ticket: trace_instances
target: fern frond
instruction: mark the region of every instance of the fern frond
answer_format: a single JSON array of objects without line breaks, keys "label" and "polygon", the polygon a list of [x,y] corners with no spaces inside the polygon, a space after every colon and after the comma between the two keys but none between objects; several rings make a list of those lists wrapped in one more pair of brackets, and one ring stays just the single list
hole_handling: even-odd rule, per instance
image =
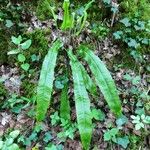
[{"label": "fern frond", "polygon": [[85,87],[84,80],[82,76],[82,71],[81,73],[80,65],[76,57],[73,55],[71,50],[69,50],[68,53],[70,59],[70,63],[72,71],[73,76],[74,88],[75,103],[77,118],[78,126],[81,139],[82,143],[84,149],[88,150],[89,148],[90,143],[91,139],[92,131],[92,120],[90,106],[90,100],[88,96],[88,94]]},{"label": "fern frond", "polygon": [[50,103],[51,95],[53,86],[54,74],[54,70],[56,63],[56,62],[58,51],[62,46],[63,45],[61,41],[59,40],[55,41],[52,46],[49,50],[48,53],[45,57],[43,62],[41,71],[40,76],[40,77],[37,89],[36,102],[37,103],[36,110],[36,117],[37,121],[42,121],[45,117],[46,113]]},{"label": "fern frond", "polygon": [[61,101],[60,108],[60,114],[61,118],[64,118],[62,119],[70,121],[70,107],[68,95],[68,85],[66,82],[66,84],[62,90],[60,101]]},{"label": "fern frond", "polygon": [[72,27],[72,18],[70,14],[69,9],[70,4],[69,0],[64,0],[63,5],[64,14],[63,21],[61,28],[63,30],[65,30]]},{"label": "fern frond", "polygon": [[83,80],[84,78],[84,83],[86,88],[91,94],[95,96],[97,93],[97,89],[95,84],[88,74],[83,65],[79,62],[79,64],[82,74]]},{"label": "fern frond", "polygon": [[112,78],[110,73],[103,62],[90,50],[87,47],[83,46],[82,46],[79,51],[79,52],[87,62],[96,80],[97,84],[98,85],[106,100],[112,112],[119,116],[121,115],[121,104],[117,91],[114,81]]}]

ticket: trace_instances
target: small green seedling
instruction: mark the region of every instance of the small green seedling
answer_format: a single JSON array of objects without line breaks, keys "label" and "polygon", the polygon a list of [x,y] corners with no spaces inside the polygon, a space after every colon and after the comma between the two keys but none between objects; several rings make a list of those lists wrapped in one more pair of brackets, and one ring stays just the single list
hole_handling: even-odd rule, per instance
[{"label": "small green seedling", "polygon": [[115,141],[116,141],[116,135],[118,134],[119,130],[118,128],[112,128],[112,129],[105,132],[104,135],[104,141],[112,141],[110,140]]},{"label": "small green seedling", "polygon": [[31,100],[25,97],[17,97],[19,96],[15,94],[11,94],[13,95],[6,101],[2,107],[3,108],[10,108],[12,112],[17,113],[15,114],[19,114],[21,111],[22,110],[26,108],[30,105]]},{"label": "small green seedling", "polygon": [[50,116],[51,120],[51,124],[54,125],[56,125],[60,120],[60,118],[57,111],[52,115]]},{"label": "small green seedling", "polygon": [[7,136],[5,140],[1,140],[0,138],[0,150],[20,150],[19,146],[15,143],[14,142],[15,138],[16,139],[20,133],[20,131],[19,130],[15,130],[13,131]]},{"label": "small green seedling", "polygon": [[118,137],[117,136],[119,132],[119,129],[117,128],[113,128],[109,130],[104,133],[104,141],[112,141],[117,144],[122,146],[123,148],[127,148],[128,145],[130,141],[129,142],[128,136]]},{"label": "small green seedling", "polygon": [[141,115],[136,115],[138,116],[131,115],[131,118],[134,120],[131,122],[135,124],[135,128],[136,130],[140,130],[140,129],[145,127],[146,124],[150,124],[150,116],[146,116],[143,114]]},{"label": "small green seedling", "polygon": [[69,138],[73,140],[74,138],[74,134],[77,129],[77,124],[76,123],[72,123],[69,121],[61,118],[61,126],[63,127],[62,131],[57,134],[57,135],[61,140],[65,141],[67,137],[68,138]]},{"label": "small green seedling", "polygon": [[8,55],[17,54],[18,54],[17,57],[18,62],[21,63],[21,67],[24,71],[28,71],[30,66],[30,64],[25,62],[26,60],[26,58],[24,54],[23,55],[24,50],[26,50],[30,47],[32,42],[31,39],[29,39],[24,42],[23,41],[22,36],[20,35],[17,37],[12,36],[11,39],[12,43],[14,43],[17,47],[17,48],[8,52]]}]

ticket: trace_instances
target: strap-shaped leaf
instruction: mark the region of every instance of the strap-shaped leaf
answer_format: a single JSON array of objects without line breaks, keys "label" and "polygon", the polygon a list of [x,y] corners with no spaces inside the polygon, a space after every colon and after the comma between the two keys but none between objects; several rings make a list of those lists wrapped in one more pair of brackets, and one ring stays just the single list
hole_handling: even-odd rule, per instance
[{"label": "strap-shaped leaf", "polygon": [[97,94],[97,90],[96,86],[93,81],[88,74],[83,65],[79,62],[79,64],[82,74],[83,80],[84,78],[84,83],[86,88],[92,95],[96,95]]},{"label": "strap-shaped leaf", "polygon": [[[86,23],[87,18],[88,16],[87,11],[91,6],[94,1],[95,3],[95,0],[92,0],[88,3],[87,3],[83,11],[83,15],[80,17],[79,18],[78,23],[82,25],[80,25],[80,28],[78,32],[75,34],[78,36],[80,34]],[[83,23],[81,23],[81,22],[82,22]]]},{"label": "strap-shaped leaf", "polygon": [[60,110],[60,114],[61,118],[65,119],[66,120],[70,121],[70,107],[68,95],[68,85],[66,82],[66,84],[62,90],[60,101],[61,101]]},{"label": "strap-shaped leaf", "polygon": [[57,40],[57,41],[53,43],[52,47],[49,49],[48,53],[45,57],[43,62],[42,67],[40,74],[40,77],[37,89],[37,95],[36,99],[37,105],[36,111],[37,111],[36,117],[37,121],[42,121],[45,117],[46,113],[50,103],[51,96],[53,84],[54,76],[54,70],[56,63],[56,62],[58,51],[62,46],[62,42],[59,41],[61,40]]},{"label": "strap-shaped leaf", "polygon": [[79,52],[87,62],[92,72],[95,77],[97,84],[98,85],[106,100],[110,108],[117,116],[121,115],[121,102],[120,102],[116,87],[114,81],[111,76],[109,71],[107,69],[104,63],[90,50],[87,47],[83,46],[82,45]]},{"label": "strap-shaped leaf", "polygon": [[63,22],[61,28],[63,30],[67,30],[65,29],[71,28],[72,24],[72,20],[69,10],[70,3],[69,0],[64,0],[63,5],[64,13]]},{"label": "strap-shaped leaf", "polygon": [[75,103],[77,118],[78,126],[81,138],[82,144],[84,148],[84,149],[88,150],[89,148],[90,143],[91,139],[92,131],[92,122],[91,115],[90,104],[90,100],[87,93],[81,71],[79,62],[78,62],[77,58],[73,55],[71,50],[69,50],[68,53],[70,59],[70,63],[72,71],[73,76],[74,88]]}]

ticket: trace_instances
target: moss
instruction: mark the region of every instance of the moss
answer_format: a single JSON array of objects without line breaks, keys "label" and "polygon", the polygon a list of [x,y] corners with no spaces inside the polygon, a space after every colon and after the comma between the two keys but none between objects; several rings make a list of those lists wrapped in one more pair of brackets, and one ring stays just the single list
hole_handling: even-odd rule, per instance
[{"label": "moss", "polygon": [[28,98],[32,98],[30,97],[34,96],[35,92],[36,85],[27,79],[23,81],[21,85],[21,90],[24,92],[21,94]]},{"label": "moss", "polygon": [[2,104],[3,100],[7,97],[8,93],[6,89],[5,90],[5,86],[1,83],[0,84],[0,107]]},{"label": "moss", "polygon": [[29,60],[32,57],[30,56],[34,54],[40,57],[40,60],[41,62],[47,53],[48,49],[48,41],[46,37],[47,34],[50,34],[50,31],[48,30],[42,30],[38,29],[36,30],[31,33],[27,33],[27,38],[30,38],[32,40],[32,44],[30,48],[29,47],[28,51],[25,51],[26,58]]},{"label": "moss", "polygon": [[36,10],[36,14],[39,19],[43,21],[44,20],[50,19],[52,16],[52,15],[51,11],[49,7],[50,3],[52,5],[55,3],[54,0],[39,0],[38,5]]},{"label": "moss", "polygon": [[6,35],[5,37],[4,31],[0,30],[0,65],[5,64],[3,63],[7,63],[7,59],[8,45],[8,40]]},{"label": "moss", "polygon": [[133,18],[135,16],[136,16],[142,20],[146,21],[149,20],[150,8],[150,2],[147,0],[132,0],[134,1],[128,0],[123,0],[120,5],[123,10],[123,15],[128,16],[126,17]]},{"label": "moss", "polygon": [[95,22],[92,26],[91,31],[93,36],[97,39],[102,40],[107,36],[109,32],[109,28],[104,24],[101,22]]}]

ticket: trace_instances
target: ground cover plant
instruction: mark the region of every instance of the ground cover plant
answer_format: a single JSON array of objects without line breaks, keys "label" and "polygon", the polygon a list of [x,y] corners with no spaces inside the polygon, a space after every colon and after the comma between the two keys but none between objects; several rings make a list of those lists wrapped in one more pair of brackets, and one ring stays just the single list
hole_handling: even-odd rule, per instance
[{"label": "ground cover plant", "polygon": [[149,31],[149,1],[145,0],[139,1],[121,1],[103,0],[99,1],[95,0],[76,1],[66,0],[56,1],[45,0],[31,1],[25,0],[21,1],[15,0],[0,1],[0,49],[1,53],[0,58],[0,149],[5,150],[70,150],[75,149],[82,150],[102,150],[127,149],[131,150],[144,149],[150,149],[150,89],[149,85],[150,81],[149,50],[150,46]]}]

